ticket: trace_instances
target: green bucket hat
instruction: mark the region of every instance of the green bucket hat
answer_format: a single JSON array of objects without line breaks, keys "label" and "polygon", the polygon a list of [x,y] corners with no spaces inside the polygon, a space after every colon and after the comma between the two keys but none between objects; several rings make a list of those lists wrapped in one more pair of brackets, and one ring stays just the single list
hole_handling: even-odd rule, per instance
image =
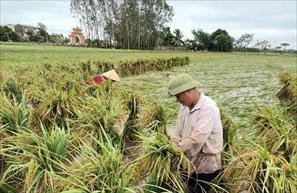
[{"label": "green bucket hat", "polygon": [[190,76],[186,74],[182,74],[172,78],[169,82],[168,88],[168,92],[169,96],[174,96],[187,90],[200,86],[200,84],[199,82],[192,79],[191,76]]}]

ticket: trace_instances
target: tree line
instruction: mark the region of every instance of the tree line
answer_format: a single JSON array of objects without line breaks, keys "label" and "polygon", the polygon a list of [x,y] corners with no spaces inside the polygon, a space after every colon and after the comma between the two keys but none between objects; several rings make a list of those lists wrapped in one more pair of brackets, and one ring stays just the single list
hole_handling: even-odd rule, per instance
[{"label": "tree line", "polygon": [[[71,10],[74,16],[78,18],[85,30],[87,38],[87,45],[91,47],[108,47],[130,49],[154,49],[160,46],[165,46],[178,47],[182,46],[188,49],[197,51],[201,50],[216,51],[245,51],[254,52],[271,50],[271,44],[266,40],[257,40],[257,43],[251,46],[255,34],[244,34],[238,39],[231,37],[225,29],[218,29],[211,33],[206,32],[201,29],[192,30],[193,39],[189,39],[183,40],[183,35],[180,29],[176,29],[172,32],[166,24],[171,21],[174,14],[173,9],[165,0],[71,0]],[[286,52],[287,43],[283,43],[272,50],[274,50],[279,51],[283,48]]]},{"label": "tree line", "polygon": [[[254,34],[246,33],[242,35],[237,39],[230,36],[227,31],[222,29],[218,29],[211,33],[206,32],[201,29],[192,29],[192,34],[193,38],[191,39],[188,38],[184,40],[184,35],[180,29],[174,29],[172,32],[169,26],[163,27],[159,34],[158,41],[154,48],[158,47],[183,47],[188,50],[197,51],[223,51],[228,52],[228,51],[251,52],[269,51],[280,52],[288,52],[287,47],[291,44],[284,42],[279,45],[273,48],[268,40],[256,40],[256,44],[252,44],[254,41]],[[0,41],[9,41],[18,42],[25,41],[42,43],[46,43],[67,44],[69,41],[69,39],[61,34],[56,34],[52,33],[51,35],[47,32],[47,28],[43,23],[38,23],[39,30],[37,33],[27,32],[28,37],[26,40],[22,39],[17,33],[7,26],[0,26]],[[119,48],[107,41],[96,39],[98,38],[92,40],[88,38],[86,41],[88,47],[96,47],[101,48],[114,47]],[[146,49],[138,46],[135,48],[131,47],[131,49]]]},{"label": "tree line", "polygon": [[[252,52],[272,50],[277,51],[285,50],[290,44],[285,42],[272,49],[270,42],[266,40],[257,40],[256,44],[253,44],[254,40],[254,34],[247,33],[236,39],[230,36],[226,30],[222,29],[218,29],[210,33],[206,32],[201,29],[192,29],[192,38],[188,38],[184,40],[184,35],[180,29],[171,30],[167,25],[169,21],[171,21],[174,14],[173,7],[168,4],[166,0],[71,0],[70,5],[72,14],[78,18],[84,30],[86,37],[86,46],[91,47],[129,49],[155,49],[159,47],[181,47],[195,51],[222,51],[227,52],[231,51]],[[38,33],[27,32],[29,42],[35,42],[59,43],[63,44],[69,42],[69,39],[61,34],[48,34],[47,28],[43,23],[38,23],[39,29]],[[5,26],[0,26],[0,41],[23,41],[18,35],[9,28]]]},{"label": "tree line", "polygon": [[183,40],[184,36],[180,29],[175,29],[172,33],[170,27],[164,27],[161,32],[161,37],[160,46],[168,46],[174,47],[185,46],[188,50],[199,51],[222,51],[226,52],[230,51],[249,52],[272,51],[279,52],[284,51],[288,51],[287,48],[290,44],[285,42],[281,43],[280,45],[273,48],[270,42],[266,40],[254,40],[254,34],[248,33],[242,34],[238,39],[232,38],[226,30],[222,29],[218,29],[211,33],[206,32],[201,29],[192,29],[192,39]]},{"label": "tree line", "polygon": [[22,36],[21,36],[17,33],[13,31],[10,27],[6,26],[0,26],[0,41],[4,41],[4,42],[8,41],[19,42],[28,42],[47,43],[51,43],[62,44],[70,42],[68,38],[63,36],[63,34],[54,34],[56,33],[49,34],[47,31],[47,26],[42,23],[38,23],[38,29],[39,29],[37,33],[35,33],[31,31],[26,32],[26,37]]}]

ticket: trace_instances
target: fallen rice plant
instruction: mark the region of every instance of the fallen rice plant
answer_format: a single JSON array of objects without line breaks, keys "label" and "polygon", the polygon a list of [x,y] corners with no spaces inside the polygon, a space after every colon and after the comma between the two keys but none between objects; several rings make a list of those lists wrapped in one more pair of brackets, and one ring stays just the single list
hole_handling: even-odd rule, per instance
[{"label": "fallen rice plant", "polygon": [[[278,193],[297,192],[297,163],[296,165],[297,147],[296,118],[294,118],[294,114],[287,110],[287,106],[282,103],[277,106],[270,106],[258,107],[254,117],[253,122],[255,129],[255,139],[249,141],[245,140],[244,144],[230,157],[230,161],[226,166],[224,173],[224,178],[229,184],[229,188],[231,192],[238,192],[244,190],[248,190],[248,192]],[[294,93],[296,93],[296,87],[292,87],[287,81],[287,77],[282,77],[281,81],[286,83],[285,85],[278,94],[278,96],[281,100],[294,101]]]},{"label": "fallen rice plant", "polygon": [[52,124],[56,124],[60,126],[66,126],[66,119],[75,117],[74,110],[77,106],[76,92],[72,88],[69,92],[64,90],[53,87],[54,88],[49,88],[43,93],[39,93],[41,94],[38,99],[39,103],[34,109],[35,121],[37,121],[37,123],[40,119],[46,126],[50,126]]},{"label": "fallen rice plant", "polygon": [[[88,86],[85,81],[93,76],[115,68],[120,76],[138,75],[151,71],[162,71],[189,64],[189,57],[173,57],[169,58],[159,58],[127,60],[121,62],[91,61],[81,63],[74,65],[66,64],[47,64],[37,67],[20,67],[15,72],[14,77],[1,74],[0,113],[0,192],[62,192],[67,193],[88,192],[187,192],[183,179],[187,177],[187,173],[179,172],[190,168],[190,163],[181,151],[173,145],[165,133],[167,108],[159,104],[145,99],[133,90],[127,90],[118,83],[105,82],[105,84]],[[282,101],[281,106],[259,108],[253,123],[257,135],[252,140],[239,136],[243,142],[239,145],[236,133],[238,127],[224,110],[221,115],[225,132],[225,141],[230,147],[225,149],[229,157],[225,167],[224,175],[230,192],[237,192],[245,189],[251,192],[296,192],[296,167],[297,163],[296,148],[296,122],[294,122],[294,111],[296,99],[296,80],[293,75],[286,75],[281,82],[285,85],[278,96]],[[124,144],[136,140],[137,151],[125,151],[131,147]],[[142,176],[145,180],[140,183]]]},{"label": "fallen rice plant", "polygon": [[297,177],[296,156],[297,156],[296,152],[290,156],[292,161],[288,162],[281,154],[273,154],[264,146],[256,144],[251,143],[247,143],[244,149],[241,150],[239,154],[230,161],[224,172],[224,177],[230,185],[230,192],[239,192],[243,190],[247,190],[249,192],[281,193],[291,192],[292,193],[297,191],[296,183]]},{"label": "fallen rice plant", "polygon": [[288,112],[294,115],[297,121],[297,79],[297,75],[296,75],[285,73],[284,72],[279,74],[279,80],[280,82],[283,86],[279,92],[277,93],[277,97],[285,104],[282,104],[287,106],[287,108]]}]

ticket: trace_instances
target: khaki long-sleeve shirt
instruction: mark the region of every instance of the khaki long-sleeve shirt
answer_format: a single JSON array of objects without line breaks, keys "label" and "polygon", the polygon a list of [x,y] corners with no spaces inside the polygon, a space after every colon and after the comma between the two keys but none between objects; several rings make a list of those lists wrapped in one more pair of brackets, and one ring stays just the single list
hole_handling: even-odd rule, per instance
[{"label": "khaki long-sleeve shirt", "polygon": [[192,172],[201,173],[212,173],[217,170],[222,168],[221,163],[221,153],[223,145],[223,131],[221,122],[219,109],[215,101],[201,93],[200,97],[196,105],[190,110],[188,107],[181,105],[178,115],[177,119],[176,128],[173,134],[173,141],[182,149],[193,164]]}]

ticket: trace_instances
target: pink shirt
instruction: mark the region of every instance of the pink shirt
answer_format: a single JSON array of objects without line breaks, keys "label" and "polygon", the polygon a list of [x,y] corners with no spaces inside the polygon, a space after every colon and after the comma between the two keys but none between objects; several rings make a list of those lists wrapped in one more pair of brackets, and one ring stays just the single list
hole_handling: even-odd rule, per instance
[{"label": "pink shirt", "polygon": [[101,75],[97,75],[91,79],[86,81],[87,84],[89,85],[102,84],[105,80],[103,76]]}]

